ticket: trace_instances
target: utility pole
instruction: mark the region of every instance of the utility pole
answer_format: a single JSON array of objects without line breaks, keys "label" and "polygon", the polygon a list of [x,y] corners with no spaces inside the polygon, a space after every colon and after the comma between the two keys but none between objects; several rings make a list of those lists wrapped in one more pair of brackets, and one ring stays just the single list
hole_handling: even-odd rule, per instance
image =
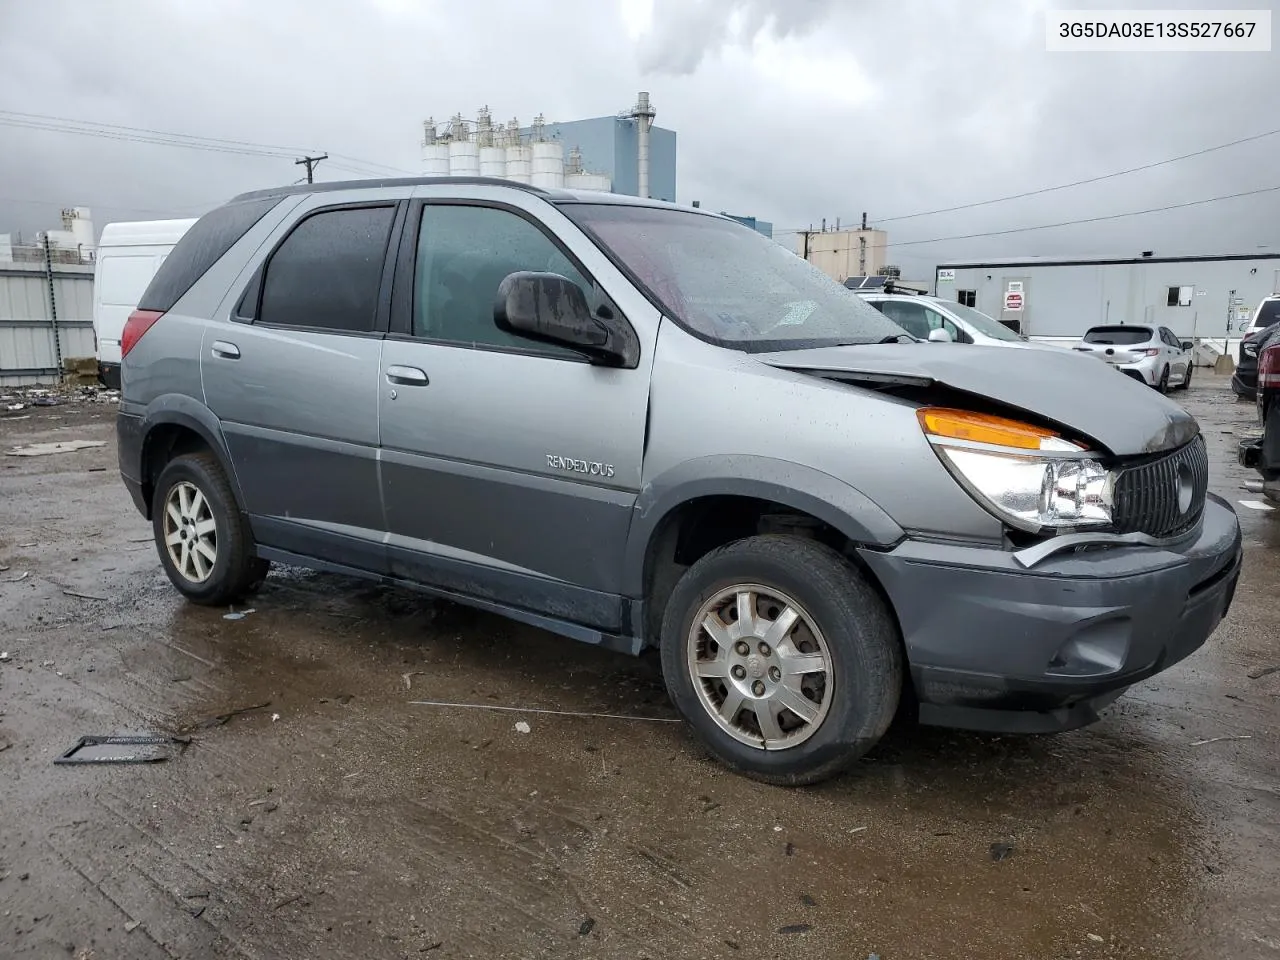
[{"label": "utility pole", "polygon": [[328,153],[320,156],[307,156],[301,159],[295,161],[295,165],[306,165],[306,177],[308,185],[313,183],[313,169],[319,162],[328,158]]}]

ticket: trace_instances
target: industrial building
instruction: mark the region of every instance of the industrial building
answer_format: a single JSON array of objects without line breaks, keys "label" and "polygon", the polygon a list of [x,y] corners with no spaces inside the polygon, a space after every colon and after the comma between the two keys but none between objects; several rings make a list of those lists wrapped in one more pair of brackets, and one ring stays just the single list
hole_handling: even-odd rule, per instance
[{"label": "industrial building", "polygon": [[850,277],[877,275],[885,264],[885,253],[888,243],[886,231],[871,229],[826,229],[821,230],[800,231],[797,235],[797,253],[828,276],[842,284]]},{"label": "industrial building", "polygon": [[1197,256],[1157,256],[1149,251],[1138,257],[1115,259],[1071,259],[1046,257],[941,263],[936,269],[934,288],[938,296],[969,305],[1038,340],[1077,340],[1089,327],[1102,324],[1141,324],[1165,326],[1180,338],[1199,340],[1222,351],[1238,338],[1261,299],[1280,290],[1280,253]]},{"label": "industrial building", "polygon": [[93,327],[94,231],[89,209],[76,207],[62,210],[62,229],[41,232],[28,242],[9,234],[0,234],[0,386],[16,386],[58,382],[65,359],[91,357],[97,353]]},{"label": "industrial building", "polygon": [[550,124],[540,115],[527,127],[517,119],[495,124],[488,106],[481,109],[474,123],[457,114],[442,128],[432,118],[425,121],[422,148],[422,172],[424,176],[494,176],[549,189],[597,190],[676,201],[676,132],[652,125],[656,113],[646,92],[639,93],[636,104],[617,115]]}]

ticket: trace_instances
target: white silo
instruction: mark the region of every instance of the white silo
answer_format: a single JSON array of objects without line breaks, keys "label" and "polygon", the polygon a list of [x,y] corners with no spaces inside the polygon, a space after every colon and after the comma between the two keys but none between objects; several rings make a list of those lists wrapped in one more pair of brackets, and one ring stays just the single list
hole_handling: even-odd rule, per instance
[{"label": "white silo", "polygon": [[522,143],[519,122],[517,118],[513,118],[507,125],[507,137],[505,178],[520,183],[527,184],[531,183],[531,151],[529,146]]},{"label": "white silo", "polygon": [[481,146],[479,150],[479,175],[486,177],[505,178],[507,174],[507,148],[500,146]]},{"label": "white silo", "polygon": [[72,234],[73,244],[79,249],[82,259],[86,259],[90,257],[95,246],[95,239],[94,230],[89,209],[81,206],[62,210],[62,218],[64,226]]},{"label": "white silo", "polygon": [[460,177],[471,177],[478,176],[480,172],[479,161],[479,147],[475,142],[468,140],[452,140],[448,145],[449,167],[449,176]]},{"label": "white silo", "polygon": [[434,177],[445,177],[449,175],[449,157],[448,144],[439,140],[436,122],[432,118],[425,121],[423,127],[423,139],[421,149],[421,170],[423,176]]},{"label": "white silo", "polygon": [[558,141],[542,141],[532,143],[532,157],[531,182],[533,186],[545,189],[559,189],[564,187],[565,181],[563,144]]}]

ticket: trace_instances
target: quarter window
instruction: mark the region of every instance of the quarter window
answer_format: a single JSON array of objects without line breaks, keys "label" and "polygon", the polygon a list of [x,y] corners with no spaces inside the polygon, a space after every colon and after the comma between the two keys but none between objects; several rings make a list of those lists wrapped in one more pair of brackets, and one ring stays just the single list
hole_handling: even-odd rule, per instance
[{"label": "quarter window", "polygon": [[502,280],[511,273],[525,271],[556,273],[581,286],[592,308],[597,306],[592,283],[585,278],[565,253],[534,224],[512,212],[498,208],[464,205],[425,205],[418,240],[412,329],[414,336],[461,345],[502,347],[569,357],[580,356],[567,348],[526,340],[498,328],[494,319],[495,298]]},{"label": "quarter window", "polygon": [[271,325],[348,332],[373,332],[376,320],[377,303],[394,206],[325,210],[301,221],[272,255],[263,277],[261,305],[257,322]]}]

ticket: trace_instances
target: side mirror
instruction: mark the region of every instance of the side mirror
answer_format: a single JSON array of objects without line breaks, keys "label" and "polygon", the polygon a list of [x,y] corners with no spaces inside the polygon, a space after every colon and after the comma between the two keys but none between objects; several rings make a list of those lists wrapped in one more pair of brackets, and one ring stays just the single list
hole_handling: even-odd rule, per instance
[{"label": "side mirror", "polygon": [[499,284],[494,307],[494,320],[499,329],[524,338],[570,347],[586,354],[596,363],[633,368],[639,361],[639,342],[628,324],[607,322],[613,318],[604,307],[600,316],[591,314],[584,291],[575,283],[559,274],[523,271],[510,274]]},{"label": "side mirror", "polygon": [[1193,349],[1194,345],[1193,341],[1189,340],[1181,340],[1181,346],[1184,351]]},{"label": "side mirror", "polygon": [[949,333],[944,328],[941,327],[930,330],[928,337],[928,342],[953,342]]}]

